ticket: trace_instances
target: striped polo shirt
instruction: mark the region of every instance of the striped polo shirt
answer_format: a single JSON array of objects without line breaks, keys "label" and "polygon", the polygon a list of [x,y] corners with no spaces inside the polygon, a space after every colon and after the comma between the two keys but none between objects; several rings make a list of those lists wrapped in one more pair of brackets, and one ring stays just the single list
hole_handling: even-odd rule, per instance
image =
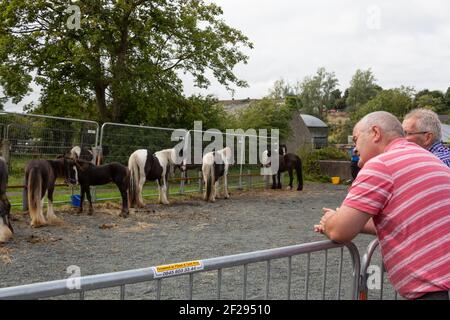
[{"label": "striped polo shirt", "polygon": [[377,232],[384,264],[390,280],[398,293],[409,299],[415,299],[429,292],[450,290],[450,169],[428,151],[402,138],[397,138],[386,147],[385,152],[369,160],[361,170],[351,187],[343,204],[372,215]]}]

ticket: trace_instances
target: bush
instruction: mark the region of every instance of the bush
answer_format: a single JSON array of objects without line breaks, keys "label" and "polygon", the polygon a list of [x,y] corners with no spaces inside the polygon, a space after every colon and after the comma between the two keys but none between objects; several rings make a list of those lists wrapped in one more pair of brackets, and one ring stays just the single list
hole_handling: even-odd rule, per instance
[{"label": "bush", "polygon": [[350,160],[350,157],[348,153],[334,147],[328,147],[320,149],[312,150],[306,147],[299,150],[298,154],[302,161],[303,170],[303,174],[305,179],[310,181],[329,182],[330,177],[322,174],[319,163],[319,160]]}]

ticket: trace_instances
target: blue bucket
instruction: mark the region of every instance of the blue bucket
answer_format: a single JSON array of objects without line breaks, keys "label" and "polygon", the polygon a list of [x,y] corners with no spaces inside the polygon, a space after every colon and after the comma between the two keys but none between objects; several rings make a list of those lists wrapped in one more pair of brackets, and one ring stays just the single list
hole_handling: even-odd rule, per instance
[{"label": "blue bucket", "polygon": [[71,198],[71,204],[76,207],[80,207],[81,200],[81,196],[79,195],[72,195]]}]

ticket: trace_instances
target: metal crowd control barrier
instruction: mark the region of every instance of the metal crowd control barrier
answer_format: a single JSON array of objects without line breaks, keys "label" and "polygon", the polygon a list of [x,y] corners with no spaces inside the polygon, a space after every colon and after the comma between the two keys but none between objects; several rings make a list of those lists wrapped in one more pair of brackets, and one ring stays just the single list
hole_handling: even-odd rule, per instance
[{"label": "metal crowd control barrier", "polygon": [[[371,275],[369,271],[369,267],[374,264],[373,258],[377,248],[379,247],[378,239],[373,239],[369,244],[366,251],[361,260],[361,274],[359,288],[359,300],[367,300],[370,298],[369,295],[368,280]],[[380,285],[379,290],[379,299],[383,301],[385,290],[384,283],[384,279],[385,269],[382,260],[379,267],[380,273],[381,274],[373,276],[379,276],[378,281]],[[393,288],[394,292],[394,300],[398,300],[398,293]]]},{"label": "metal crowd control barrier", "polygon": [[217,271],[217,279],[216,296],[208,295],[217,299],[222,299],[223,273],[224,268],[243,267],[242,288],[242,299],[247,300],[248,284],[248,268],[250,264],[266,262],[266,275],[265,298],[269,300],[271,265],[271,261],[284,258],[288,259],[286,298],[291,300],[291,289],[293,269],[291,260],[294,256],[307,254],[307,266],[305,284],[305,299],[309,298],[311,253],[324,251],[325,255],[322,289],[322,298],[325,298],[325,293],[327,274],[328,250],[340,248],[340,255],[338,289],[335,297],[340,300],[344,246],[348,249],[352,262],[351,299],[357,299],[358,293],[358,284],[360,273],[360,257],[357,247],[352,243],[340,244],[328,240],[323,241],[239,254],[208,259],[200,260],[126,271],[88,276],[78,278],[79,288],[72,289],[67,283],[75,279],[67,279],[6,288],[0,289],[0,299],[32,299],[47,298],[77,293],[80,299],[84,299],[87,291],[116,287],[120,287],[120,299],[126,299],[126,285],[152,281],[157,281],[156,299],[161,299],[162,281],[167,278],[183,276],[188,276],[186,299],[193,299],[194,278],[196,274],[211,271]]}]

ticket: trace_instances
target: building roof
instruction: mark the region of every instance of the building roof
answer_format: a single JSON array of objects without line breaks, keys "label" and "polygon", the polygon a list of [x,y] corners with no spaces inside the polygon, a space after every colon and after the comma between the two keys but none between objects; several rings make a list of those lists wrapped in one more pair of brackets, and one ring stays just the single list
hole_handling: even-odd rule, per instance
[{"label": "building roof", "polygon": [[442,124],[442,141],[447,142],[445,143],[450,143],[450,125]]},{"label": "building roof", "polygon": [[328,128],[327,124],[318,118],[310,115],[302,114],[300,115],[306,126],[309,127]]}]

